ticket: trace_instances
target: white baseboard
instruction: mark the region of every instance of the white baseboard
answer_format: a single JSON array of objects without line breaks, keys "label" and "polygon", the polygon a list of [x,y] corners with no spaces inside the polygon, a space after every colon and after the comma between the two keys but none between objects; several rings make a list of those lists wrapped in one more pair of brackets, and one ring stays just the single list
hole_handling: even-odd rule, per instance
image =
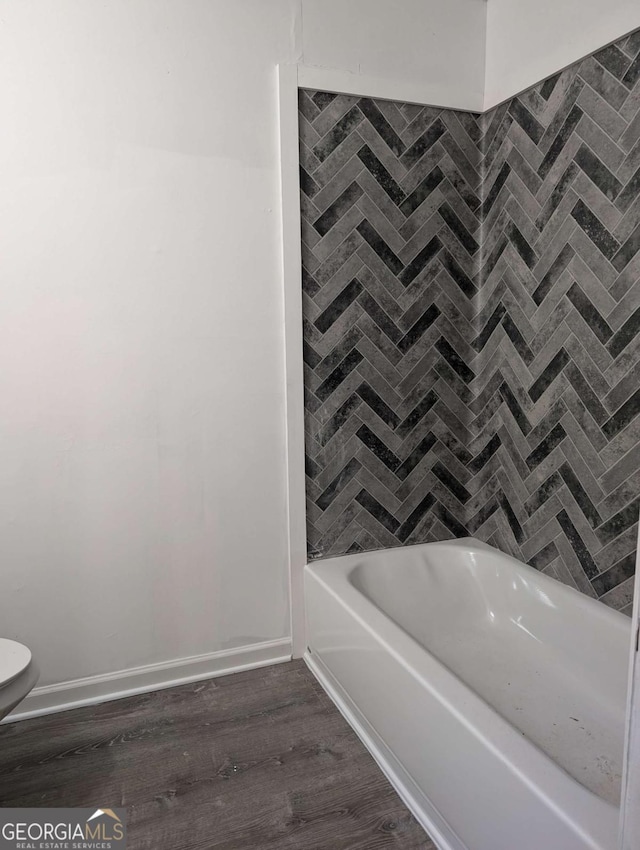
[{"label": "white baseboard", "polygon": [[263,642],[239,648],[179,659],[35,688],[16,709],[1,722],[8,723],[152,691],[287,661],[291,659],[291,642],[289,638]]},{"label": "white baseboard", "polygon": [[402,800],[439,850],[468,850],[424,794],[387,745],[318,656],[308,650],[303,657],[308,667],[374,759]]}]

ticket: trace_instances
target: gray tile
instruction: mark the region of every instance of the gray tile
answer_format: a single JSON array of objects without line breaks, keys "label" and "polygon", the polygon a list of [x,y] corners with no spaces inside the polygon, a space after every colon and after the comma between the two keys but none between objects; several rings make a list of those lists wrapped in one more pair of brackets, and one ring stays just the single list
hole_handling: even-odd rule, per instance
[{"label": "gray tile", "polygon": [[[309,388],[327,397],[309,396],[307,448],[318,473],[308,481],[311,547],[321,554],[337,554],[353,545],[367,549],[448,538],[474,517],[474,534],[526,560],[553,541],[557,553],[544,571],[592,596],[592,570],[606,571],[628,554],[633,530],[625,526],[602,546],[593,511],[606,523],[636,497],[640,482],[640,426],[635,411],[640,340],[635,312],[640,305],[640,255],[632,241],[640,223],[640,181],[631,182],[640,166],[640,84],[630,91],[590,57],[559,74],[551,91],[539,86],[522,95],[512,111],[508,103],[481,117],[383,101],[362,120],[353,121],[355,100],[337,95],[321,113],[313,101],[303,100],[301,158],[321,190],[302,204],[305,266],[314,276],[304,303],[306,340],[313,350],[305,370]],[[355,181],[361,191],[355,207],[340,209],[322,238],[312,224]],[[353,479],[322,509],[316,502],[352,457],[361,465]],[[615,608],[628,608],[629,579],[623,579],[602,598]],[[340,294],[355,275],[363,289],[362,298],[343,309]],[[380,163],[366,168],[356,153],[366,144]],[[412,459],[410,473],[398,478],[392,457]],[[402,540],[394,532],[418,509],[415,526]],[[376,439],[368,447],[355,435],[364,423]],[[544,443],[554,426],[564,428],[559,445]],[[415,206],[401,204],[428,177]],[[343,354],[351,348],[362,359],[351,368]],[[367,401],[356,394],[362,381],[370,388]],[[437,500],[419,513],[426,492]],[[533,469],[526,463],[533,451],[541,454]]]}]

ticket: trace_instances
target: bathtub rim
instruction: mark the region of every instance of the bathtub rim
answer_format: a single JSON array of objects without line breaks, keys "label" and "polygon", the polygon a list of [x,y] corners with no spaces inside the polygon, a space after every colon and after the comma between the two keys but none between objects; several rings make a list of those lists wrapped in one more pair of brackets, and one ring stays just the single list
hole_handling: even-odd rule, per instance
[{"label": "bathtub rim", "polygon": [[[305,598],[309,581],[315,581],[411,675],[419,680],[432,697],[439,701],[473,735],[481,741],[504,766],[521,781],[559,817],[587,842],[599,841],[601,846],[615,836],[619,818],[619,809],[584,786],[502,716],[354,585],[349,577],[350,570],[365,559],[388,557],[390,551],[403,552],[403,547],[315,560],[305,566]],[[576,603],[610,620],[609,613],[616,620],[623,616],[572,588],[564,585],[489,545],[471,537],[434,543],[417,544],[417,548],[439,546],[478,549],[503,557],[532,572],[544,582],[567,591]],[[411,796],[405,789],[406,783],[396,778],[394,770],[387,765],[383,770],[405,801],[418,820],[421,809],[412,807]],[[314,673],[320,664],[330,671],[308,644],[304,657]],[[351,722],[335,688],[330,695],[347,720]],[[385,755],[373,752],[365,736],[362,740],[380,765]],[[437,832],[432,822],[425,821],[424,829]],[[501,750],[495,742],[506,740],[507,746]],[[359,708],[355,706],[356,714],[366,720]],[[464,846],[443,844],[444,848]],[[601,827],[607,823],[606,835]]]},{"label": "bathtub rim", "polygon": [[[591,597],[577,589],[563,583],[506,553],[474,537],[464,537],[435,542],[415,544],[384,549],[365,551],[348,555],[339,555],[326,558],[316,559],[306,564],[305,571],[314,573],[316,569],[331,571],[342,572],[347,568],[358,566],[363,559],[372,559],[379,560],[386,557],[393,552],[409,552],[422,549],[442,546],[470,550],[477,550],[504,558],[515,563],[519,569],[533,576],[544,586],[548,586],[565,595],[580,609],[592,611],[602,620],[610,621],[617,630],[625,630],[630,620],[618,611]],[[378,610],[378,606],[374,603],[348,579],[349,583],[357,593],[365,598]]]}]

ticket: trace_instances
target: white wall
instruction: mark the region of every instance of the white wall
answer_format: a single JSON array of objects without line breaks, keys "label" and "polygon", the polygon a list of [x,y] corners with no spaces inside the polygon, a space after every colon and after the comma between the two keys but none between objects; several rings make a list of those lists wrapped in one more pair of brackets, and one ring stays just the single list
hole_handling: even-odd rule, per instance
[{"label": "white wall", "polygon": [[487,0],[485,110],[490,108],[531,86],[640,26],[640,3],[636,0]]},{"label": "white wall", "polygon": [[408,14],[398,19],[396,0],[371,2],[267,0],[0,0],[0,233],[0,633],[32,646],[47,684],[278,638],[288,634],[285,496],[284,385],[275,65],[300,60],[407,83],[422,73],[439,74],[450,91],[474,91],[482,74],[482,50],[470,46],[485,22],[481,0],[408,2]]},{"label": "white wall", "polygon": [[[400,0],[380,2],[373,0],[302,0],[303,40],[303,64],[335,67],[369,79],[377,95],[468,110],[479,111],[483,109],[486,0]],[[402,84],[399,95],[389,86]]]}]

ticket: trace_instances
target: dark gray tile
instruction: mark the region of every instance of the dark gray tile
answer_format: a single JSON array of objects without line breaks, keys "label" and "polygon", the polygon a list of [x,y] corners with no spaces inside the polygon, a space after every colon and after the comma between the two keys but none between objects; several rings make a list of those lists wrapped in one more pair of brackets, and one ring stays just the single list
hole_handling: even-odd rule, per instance
[{"label": "dark gray tile", "polygon": [[[640,38],[635,34],[566,70],[483,116],[308,92],[300,99],[306,143],[302,184],[305,223],[305,358],[308,389],[310,495],[314,507],[309,550],[315,555],[401,545],[474,533],[616,607],[627,606],[630,571],[627,538],[637,517],[632,474],[640,461],[640,392],[636,383],[640,306],[635,295],[640,247]],[[317,504],[325,505],[331,525],[324,530]],[[360,166],[342,170],[345,156],[353,156]],[[366,265],[347,274],[352,256]]]}]

